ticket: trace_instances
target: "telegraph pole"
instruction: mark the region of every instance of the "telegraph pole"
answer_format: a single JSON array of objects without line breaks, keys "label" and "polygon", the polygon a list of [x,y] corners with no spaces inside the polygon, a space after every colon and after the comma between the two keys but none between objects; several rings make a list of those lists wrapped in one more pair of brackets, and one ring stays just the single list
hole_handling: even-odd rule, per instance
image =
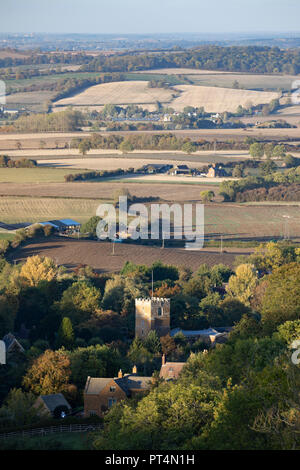
[{"label": "telegraph pole", "polygon": [[153,273],[153,269],[152,271],[152,297],[153,299],[154,286]]},{"label": "telegraph pole", "polygon": [[165,245],[164,233],[162,233],[162,247],[160,248],[164,249]]},{"label": "telegraph pole", "polygon": [[284,225],[284,230],[283,239],[288,240],[290,239],[289,226],[289,220],[291,217],[292,216],[284,215],[282,216],[285,218]]}]

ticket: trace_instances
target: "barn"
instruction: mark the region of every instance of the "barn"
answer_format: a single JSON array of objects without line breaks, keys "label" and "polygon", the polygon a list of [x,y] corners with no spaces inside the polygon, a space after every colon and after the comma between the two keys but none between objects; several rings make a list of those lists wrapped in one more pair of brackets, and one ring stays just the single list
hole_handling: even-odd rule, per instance
[{"label": "barn", "polygon": [[61,233],[68,233],[79,232],[81,225],[80,223],[72,219],[61,219],[59,220],[53,220],[41,222],[39,222],[39,225],[45,226],[49,225],[53,227],[57,231]]}]

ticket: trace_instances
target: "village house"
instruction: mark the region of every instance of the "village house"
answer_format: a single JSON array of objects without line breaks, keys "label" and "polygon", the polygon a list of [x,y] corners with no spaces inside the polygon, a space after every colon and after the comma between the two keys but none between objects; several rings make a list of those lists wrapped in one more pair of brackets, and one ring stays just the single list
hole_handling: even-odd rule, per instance
[{"label": "village house", "polygon": [[162,164],[150,163],[152,164],[147,164],[142,167],[140,171],[147,174],[165,173],[167,172],[174,166],[170,164]]},{"label": "village house", "polygon": [[200,339],[202,341],[210,347],[214,347],[218,343],[222,343],[227,342],[228,332],[226,328],[222,328],[214,329],[216,328],[211,328],[200,330],[183,330],[179,328],[171,329],[170,336],[173,337],[178,334],[181,334],[187,338],[187,339],[196,341]]},{"label": "village house", "polygon": [[[130,398],[148,391],[154,381],[154,377],[145,377],[137,375],[137,367],[134,366],[131,374],[123,374],[120,369],[118,377],[112,378],[95,378],[88,376],[84,391],[84,417],[95,415],[100,417],[115,404],[127,398]],[[186,363],[184,362],[167,362],[164,354],[163,357],[159,377],[167,381],[177,379]],[[47,397],[40,397],[38,402],[42,403],[40,399],[47,399]]]},{"label": "village house", "polygon": [[2,112],[6,114],[17,115],[19,114],[20,110],[16,109],[8,109],[2,108]]},{"label": "village house", "polygon": [[190,174],[191,172],[191,170],[187,165],[183,164],[182,165],[178,165],[171,169],[170,172],[171,175]]},{"label": "village house", "polygon": [[159,377],[167,381],[169,380],[173,380],[178,379],[179,376],[182,370],[186,363],[184,362],[166,362],[166,358],[164,353],[162,359],[162,365],[160,371]]},{"label": "village house", "polygon": [[2,339],[5,344],[7,354],[12,353],[24,353],[25,351],[21,344],[19,342],[12,333],[8,333]]},{"label": "village house", "polygon": [[104,413],[116,403],[139,394],[144,393],[150,389],[152,377],[146,377],[138,376],[136,366],[134,366],[131,374],[127,374],[123,375],[122,371],[120,370],[117,377],[113,378],[94,378],[89,376],[87,379],[84,391],[84,417],[95,415],[102,417]]},{"label": "village house", "polygon": [[225,170],[222,167],[215,164],[213,164],[209,169],[207,174],[206,176],[210,178],[225,177],[227,176],[227,174]]}]

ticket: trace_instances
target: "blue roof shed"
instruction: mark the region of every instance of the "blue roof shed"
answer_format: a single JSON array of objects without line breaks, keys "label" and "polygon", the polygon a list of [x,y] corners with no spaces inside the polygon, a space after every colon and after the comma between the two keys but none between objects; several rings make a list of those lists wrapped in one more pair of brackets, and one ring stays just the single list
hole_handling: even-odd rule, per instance
[{"label": "blue roof shed", "polygon": [[59,222],[60,222],[67,226],[81,226],[81,224],[80,223],[75,221],[71,219],[60,219]]}]

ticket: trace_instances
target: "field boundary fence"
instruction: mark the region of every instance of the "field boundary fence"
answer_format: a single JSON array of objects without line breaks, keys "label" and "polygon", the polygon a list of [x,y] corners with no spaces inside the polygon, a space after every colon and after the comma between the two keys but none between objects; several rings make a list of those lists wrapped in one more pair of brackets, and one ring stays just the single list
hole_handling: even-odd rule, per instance
[{"label": "field boundary fence", "polygon": [[101,424],[70,424],[68,425],[53,426],[44,428],[39,428],[28,430],[4,433],[0,433],[0,440],[2,440],[14,438],[40,436],[46,436],[50,434],[60,433],[93,432],[97,430],[102,429],[103,425]]}]

